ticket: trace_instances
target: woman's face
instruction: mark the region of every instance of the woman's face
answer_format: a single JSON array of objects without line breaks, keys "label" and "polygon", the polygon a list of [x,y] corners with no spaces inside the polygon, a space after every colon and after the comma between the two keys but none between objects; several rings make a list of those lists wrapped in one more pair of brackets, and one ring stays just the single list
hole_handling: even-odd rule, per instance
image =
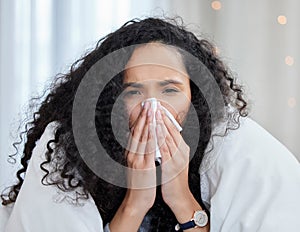
[{"label": "woman's face", "polygon": [[131,128],[134,124],[141,110],[141,102],[148,98],[156,98],[163,106],[169,110],[181,125],[185,118],[190,106],[191,98],[191,92],[190,88],[189,77],[182,61],[180,53],[174,48],[157,42],[153,42],[136,48],[126,66],[126,68],[123,82],[124,90],[123,94],[128,116],[129,116],[129,127]]}]

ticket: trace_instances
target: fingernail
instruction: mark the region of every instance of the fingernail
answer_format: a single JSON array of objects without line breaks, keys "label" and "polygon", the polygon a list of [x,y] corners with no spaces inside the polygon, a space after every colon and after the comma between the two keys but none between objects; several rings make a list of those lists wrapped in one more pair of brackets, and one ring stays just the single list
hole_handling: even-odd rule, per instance
[{"label": "fingernail", "polygon": [[144,104],[144,108],[147,109],[148,109],[149,105],[149,102],[147,100]]},{"label": "fingernail", "polygon": [[162,116],[164,115],[164,111],[160,102],[158,102],[158,108]]},{"label": "fingernail", "polygon": [[157,110],[157,119],[160,120],[162,119],[161,111],[159,110]]},{"label": "fingernail", "polygon": [[159,101],[158,104],[157,104],[159,109],[163,108],[161,107],[161,103]]},{"label": "fingernail", "polygon": [[152,113],[152,109],[150,107],[147,113],[147,116],[150,117]]}]

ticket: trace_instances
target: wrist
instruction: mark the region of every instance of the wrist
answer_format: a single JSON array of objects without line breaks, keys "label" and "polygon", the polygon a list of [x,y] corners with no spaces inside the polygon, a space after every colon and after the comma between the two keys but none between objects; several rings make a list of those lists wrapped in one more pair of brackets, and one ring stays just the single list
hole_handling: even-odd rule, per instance
[{"label": "wrist", "polygon": [[169,200],[166,202],[167,204],[173,212],[175,211],[179,211],[183,209],[185,207],[189,207],[195,205],[195,204],[198,205],[198,203],[195,199],[191,192],[187,192],[180,197],[178,197],[172,200]]},{"label": "wrist", "polygon": [[129,204],[124,200],[120,206],[118,210],[112,220],[109,224],[109,228],[111,232],[118,231],[137,231],[141,223],[147,212],[147,211],[141,209],[133,205]]},{"label": "wrist", "polygon": [[162,192],[163,199],[166,204],[172,209],[174,208],[174,209],[178,207],[179,208],[183,205],[185,205],[185,202],[190,201],[191,201],[192,198],[194,198],[188,186],[187,187],[181,186],[183,187],[179,190],[181,191],[174,191]]},{"label": "wrist", "polygon": [[127,202],[123,202],[122,205],[121,204],[123,214],[127,214],[125,215],[132,217],[143,216],[141,217],[145,216],[149,209],[144,207],[144,208],[139,206],[135,204],[131,204]]},{"label": "wrist", "polygon": [[143,212],[143,211],[147,212],[153,205],[155,201],[155,194],[152,194],[152,191],[150,194],[146,194],[142,193],[149,190],[148,189],[144,190],[145,189],[137,189],[131,190],[133,189],[128,189],[125,196],[123,201],[122,204],[127,207]]},{"label": "wrist", "polygon": [[184,223],[190,220],[196,210],[202,210],[202,208],[200,205],[193,196],[191,193],[191,196],[190,196],[184,200],[176,201],[177,202],[173,204],[170,207],[176,217],[178,222],[180,223]]},{"label": "wrist", "polygon": [[140,202],[134,199],[131,199],[127,194],[124,199],[121,205],[122,209],[123,212],[129,215],[135,216],[136,215],[145,215],[151,207],[140,203]]}]

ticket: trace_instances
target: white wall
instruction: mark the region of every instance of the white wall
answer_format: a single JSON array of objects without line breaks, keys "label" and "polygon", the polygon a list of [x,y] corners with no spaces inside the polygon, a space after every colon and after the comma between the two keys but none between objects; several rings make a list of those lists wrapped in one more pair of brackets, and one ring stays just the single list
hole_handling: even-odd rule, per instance
[{"label": "white wall", "polygon": [[[263,1],[255,0],[248,0],[244,1],[232,0],[221,1],[221,10],[214,10],[211,5],[212,1],[204,1],[192,0],[186,1],[174,0],[170,1],[171,5],[170,12],[180,15],[184,18],[185,22],[190,24],[190,28],[195,32],[202,33],[208,38],[213,40],[219,48],[221,56],[236,74],[240,81],[245,85],[252,109],[250,116],[260,124],[285,145],[300,161],[300,145],[298,135],[300,128],[300,81],[299,77],[300,71],[299,55],[300,47],[300,16],[298,12],[300,8],[300,1],[294,0],[279,1],[267,0]],[[287,24],[283,25],[278,23],[277,18],[280,14],[287,17]],[[286,65],[285,60],[286,56],[291,56],[294,60],[293,65]]]}]

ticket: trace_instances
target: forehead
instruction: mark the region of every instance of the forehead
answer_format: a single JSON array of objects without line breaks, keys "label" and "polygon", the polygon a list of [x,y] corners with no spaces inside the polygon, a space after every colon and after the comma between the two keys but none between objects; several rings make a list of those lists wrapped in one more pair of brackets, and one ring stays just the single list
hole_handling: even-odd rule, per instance
[{"label": "forehead", "polygon": [[125,68],[126,69],[125,73],[124,82],[131,81],[144,81],[150,79],[170,79],[170,78],[179,80],[188,79],[187,71],[186,70],[180,53],[173,47],[156,42],[138,46],[134,51]]}]

